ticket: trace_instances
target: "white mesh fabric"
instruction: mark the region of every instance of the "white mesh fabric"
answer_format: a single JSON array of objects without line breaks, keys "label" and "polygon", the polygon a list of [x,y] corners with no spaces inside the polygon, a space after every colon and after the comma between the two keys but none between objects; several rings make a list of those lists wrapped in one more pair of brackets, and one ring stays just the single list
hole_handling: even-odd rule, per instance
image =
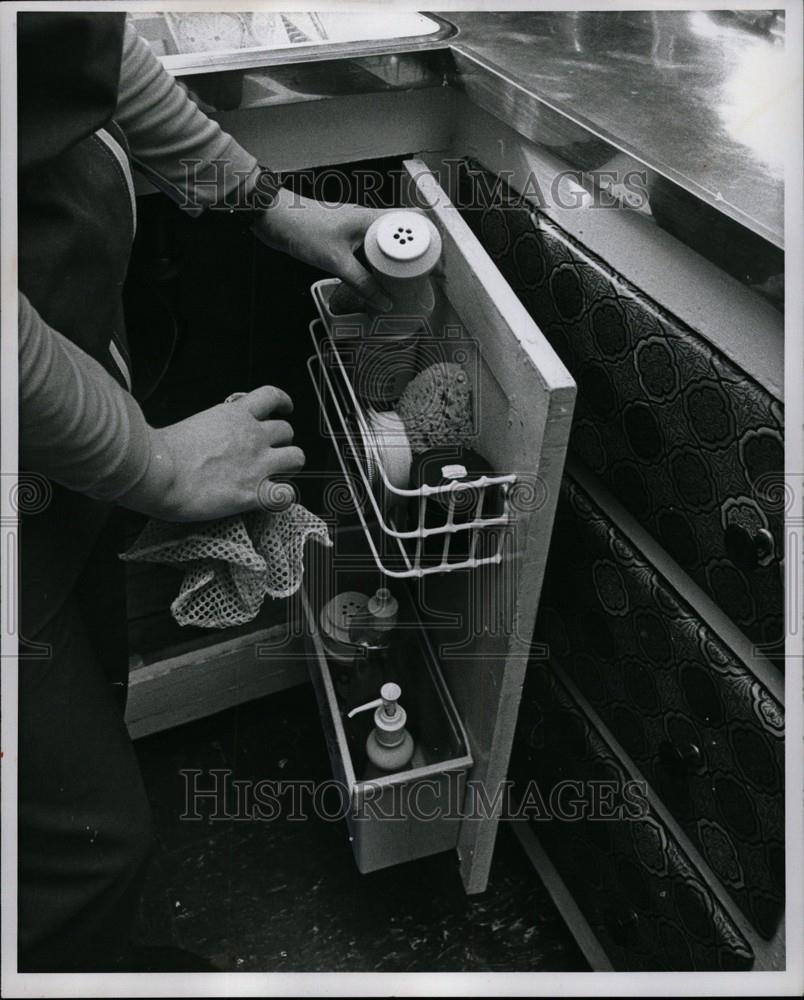
[{"label": "white mesh fabric", "polygon": [[304,544],[309,536],[328,547],[332,544],[325,523],[301,505],[294,504],[282,513],[259,511],[196,524],[178,524],[151,520],[131,548],[120,557],[126,560],[153,562],[186,569],[179,593],[171,605],[171,611],[178,624],[206,627],[225,627],[247,623],[257,615],[266,594],[274,598],[283,598],[294,594],[302,581]]}]

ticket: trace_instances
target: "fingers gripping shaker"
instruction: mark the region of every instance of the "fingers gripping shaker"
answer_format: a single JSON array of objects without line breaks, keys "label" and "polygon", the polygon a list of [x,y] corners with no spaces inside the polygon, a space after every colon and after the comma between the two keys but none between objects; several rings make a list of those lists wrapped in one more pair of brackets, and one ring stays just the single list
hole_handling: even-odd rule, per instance
[{"label": "fingers gripping shaker", "polygon": [[[371,318],[370,325],[365,325],[356,368],[356,389],[363,401],[379,409],[389,409],[397,401],[405,386],[417,372],[417,338],[430,331],[436,298],[430,275],[441,257],[442,243],[437,227],[425,216],[414,211],[396,210],[384,214],[373,222],[366,233],[362,250],[365,263],[394,304],[391,312]],[[351,291],[343,284],[330,298],[330,308],[334,314],[343,313],[352,299]]]}]

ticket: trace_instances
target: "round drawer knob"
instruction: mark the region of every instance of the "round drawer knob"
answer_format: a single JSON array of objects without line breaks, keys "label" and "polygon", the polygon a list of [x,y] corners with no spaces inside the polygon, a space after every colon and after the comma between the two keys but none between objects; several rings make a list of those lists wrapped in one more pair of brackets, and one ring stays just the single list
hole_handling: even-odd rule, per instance
[{"label": "round drawer knob", "polygon": [[606,921],[606,927],[614,943],[620,946],[627,946],[633,944],[638,937],[639,915],[634,909],[625,909],[614,913],[610,913]]},{"label": "round drawer knob", "polygon": [[700,768],[704,760],[700,749],[695,743],[688,743],[676,744],[669,741],[665,741],[659,745],[659,761],[667,769],[679,775],[696,773]]},{"label": "round drawer knob", "polygon": [[725,530],[724,537],[726,552],[729,557],[737,566],[745,571],[753,571],[760,562],[772,554],[774,548],[773,537],[767,529],[763,528],[752,531],[741,525],[731,523]]}]

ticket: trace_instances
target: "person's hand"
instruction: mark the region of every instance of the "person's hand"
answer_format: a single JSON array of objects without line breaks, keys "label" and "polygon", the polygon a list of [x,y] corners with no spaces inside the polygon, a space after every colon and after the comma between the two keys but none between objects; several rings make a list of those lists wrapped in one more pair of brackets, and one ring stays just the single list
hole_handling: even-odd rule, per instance
[{"label": "person's hand", "polygon": [[342,279],[371,307],[380,312],[388,311],[392,304],[373,276],[355,257],[354,252],[362,244],[366,231],[374,220],[383,214],[383,210],[366,208],[346,203],[329,205],[299,196],[281,187],[278,192],[275,204],[265,211],[254,226],[254,232],[261,241],[302,261],[329,272]]},{"label": "person's hand", "polygon": [[279,389],[265,385],[236,400],[215,406],[178,423],[159,429],[151,429],[152,454],[148,469],[136,487],[118,501],[124,506],[166,521],[191,521],[208,520],[259,508],[269,479],[294,473],[303,467],[305,458],[301,449],[292,445],[293,430],[284,417],[289,416],[293,408],[290,398]]}]

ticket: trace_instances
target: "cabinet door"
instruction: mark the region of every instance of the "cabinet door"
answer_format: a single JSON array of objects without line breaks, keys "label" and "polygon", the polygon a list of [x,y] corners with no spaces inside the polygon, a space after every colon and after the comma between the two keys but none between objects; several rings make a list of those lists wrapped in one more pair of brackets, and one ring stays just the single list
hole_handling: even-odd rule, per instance
[{"label": "cabinet door", "polygon": [[420,160],[407,161],[409,203],[423,210],[440,231],[444,250],[434,280],[445,306],[433,336],[464,341],[469,353],[474,352],[476,441],[472,446],[500,473],[515,473],[518,479],[510,494],[514,520],[505,530],[506,556],[499,565],[485,565],[475,570],[426,577],[416,582],[417,596],[451,692],[468,733],[475,764],[470,779],[458,847],[462,875],[467,892],[480,892],[486,888],[516,721],[564,463],[576,391],[575,382],[426,165]]}]

